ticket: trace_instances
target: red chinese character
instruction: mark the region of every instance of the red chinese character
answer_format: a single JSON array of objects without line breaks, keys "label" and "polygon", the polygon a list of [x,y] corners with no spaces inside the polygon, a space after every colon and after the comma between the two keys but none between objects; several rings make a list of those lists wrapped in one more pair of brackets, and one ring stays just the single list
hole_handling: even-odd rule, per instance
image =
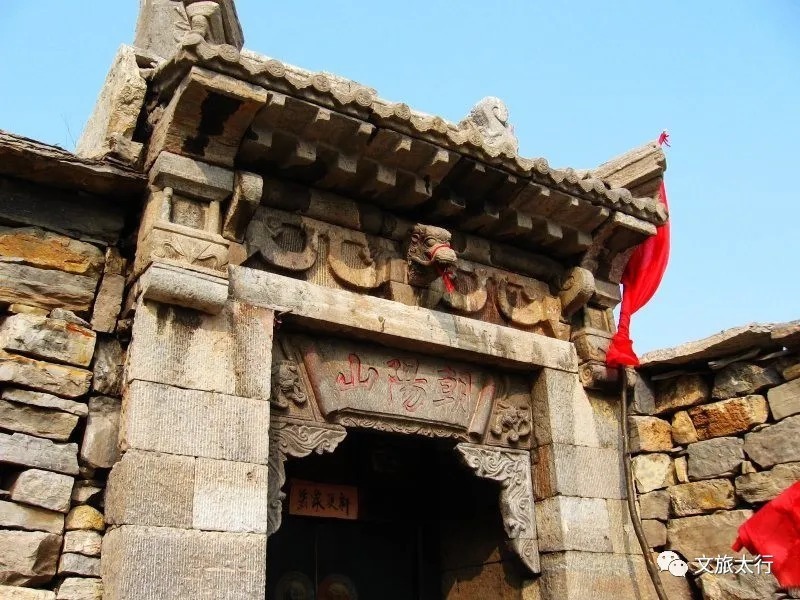
[{"label": "red chinese character", "polygon": [[448,366],[443,369],[439,369],[439,373],[443,376],[437,380],[442,397],[434,400],[434,404],[447,404],[455,402],[459,409],[465,412],[468,412],[468,406],[471,395],[471,373],[467,372],[458,372]]},{"label": "red chinese character", "polygon": [[347,375],[343,372],[339,373],[336,379],[336,383],[339,389],[343,391],[356,389],[358,387],[362,387],[368,390],[372,388],[378,377],[378,373],[376,369],[372,367],[367,368],[365,376],[362,373],[361,359],[355,354],[348,355],[349,369],[349,374]]},{"label": "red chinese character", "polygon": [[387,366],[395,372],[389,375],[389,383],[390,401],[399,400],[407,411],[414,412],[419,408],[426,395],[426,390],[424,386],[428,379],[416,377],[419,365],[418,360],[411,358],[406,359],[393,359],[387,362]]}]

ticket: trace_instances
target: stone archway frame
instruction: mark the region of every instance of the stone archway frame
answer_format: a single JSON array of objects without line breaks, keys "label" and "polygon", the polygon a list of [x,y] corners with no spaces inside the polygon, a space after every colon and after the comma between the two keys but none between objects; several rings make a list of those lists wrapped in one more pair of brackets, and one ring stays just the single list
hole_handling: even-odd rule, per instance
[{"label": "stone archway frame", "polygon": [[285,463],[288,457],[302,458],[308,456],[313,452],[320,454],[333,452],[346,436],[346,430],[341,426],[298,421],[273,419],[270,425],[269,435],[270,439],[268,466],[268,502],[267,537],[271,535],[279,529],[282,521],[282,504],[286,494],[282,490],[286,480]]},{"label": "stone archway frame", "polygon": [[455,446],[461,457],[462,461],[475,472],[477,476],[499,482],[501,486],[500,497],[500,509],[506,534],[513,548],[532,573],[541,573],[536,527],[534,500],[531,476],[531,457],[529,451],[464,443],[460,443]]}]

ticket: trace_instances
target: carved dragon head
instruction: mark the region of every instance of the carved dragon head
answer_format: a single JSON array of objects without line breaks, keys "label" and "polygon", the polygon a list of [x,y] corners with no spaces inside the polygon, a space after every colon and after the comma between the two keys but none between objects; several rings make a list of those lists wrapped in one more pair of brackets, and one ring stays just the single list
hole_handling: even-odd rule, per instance
[{"label": "carved dragon head", "polygon": [[450,247],[451,234],[443,228],[421,224],[416,224],[412,230],[406,257],[409,267],[409,284],[416,287],[427,287],[438,277],[446,273],[452,276],[453,268],[457,261],[456,252]]}]

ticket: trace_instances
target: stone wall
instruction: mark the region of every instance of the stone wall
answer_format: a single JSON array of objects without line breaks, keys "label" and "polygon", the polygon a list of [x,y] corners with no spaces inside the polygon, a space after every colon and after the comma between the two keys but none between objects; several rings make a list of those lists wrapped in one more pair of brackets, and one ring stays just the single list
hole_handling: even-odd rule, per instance
[{"label": "stone wall", "polygon": [[787,326],[775,326],[759,338],[740,346],[731,354],[729,340],[742,339],[752,327],[724,333],[704,351],[694,355],[690,344],[682,351],[661,351],[652,355],[635,387],[634,415],[629,418],[635,480],[645,533],[655,551],[673,550],[689,563],[692,594],[674,597],[709,600],[766,599],[783,597],[774,578],[768,574],[726,574],[713,563],[697,576],[701,557],[742,557],[731,549],[739,526],[769,500],[800,479],[800,352],[782,345],[794,346],[791,340],[779,340],[771,333]]},{"label": "stone wall", "polygon": [[10,179],[0,181],[0,378],[0,597],[18,600],[97,600],[103,595],[100,574],[101,543],[104,530],[104,491],[108,470],[116,460],[126,323],[118,319],[124,292],[126,263],[116,247],[124,221],[121,206],[95,198]]}]

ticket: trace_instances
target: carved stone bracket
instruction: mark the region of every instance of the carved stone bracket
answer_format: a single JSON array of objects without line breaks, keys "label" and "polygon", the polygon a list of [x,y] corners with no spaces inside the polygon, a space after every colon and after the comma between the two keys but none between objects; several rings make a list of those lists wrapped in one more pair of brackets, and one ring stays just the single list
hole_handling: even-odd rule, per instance
[{"label": "carved stone bracket", "polygon": [[479,477],[496,481],[501,484],[500,508],[505,530],[512,546],[527,567],[534,573],[540,573],[540,565],[534,508],[534,500],[531,476],[531,459],[529,451],[496,448],[465,443],[459,443],[456,447],[464,463],[472,469]]},{"label": "carved stone bracket", "polygon": [[285,461],[289,456],[299,458],[305,457],[314,452],[318,454],[333,452],[346,435],[346,429],[333,425],[323,426],[288,420],[273,420],[270,426],[270,435],[268,469],[268,496],[269,500],[267,534],[269,536],[279,529],[282,519],[282,502],[286,495],[282,490],[286,480]]}]

